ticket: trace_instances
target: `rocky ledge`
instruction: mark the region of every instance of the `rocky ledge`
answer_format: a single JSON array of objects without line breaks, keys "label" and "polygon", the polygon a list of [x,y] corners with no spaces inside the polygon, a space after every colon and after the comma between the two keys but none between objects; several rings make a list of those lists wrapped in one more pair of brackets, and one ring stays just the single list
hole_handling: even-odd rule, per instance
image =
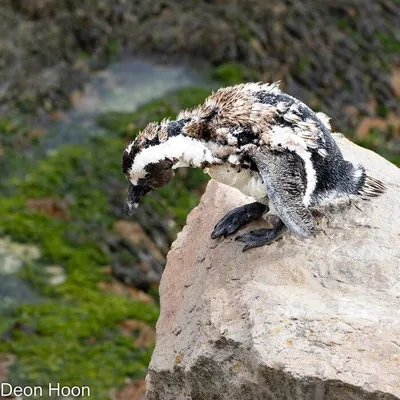
[{"label": "rocky ledge", "polygon": [[[288,235],[269,246],[242,253],[242,245],[231,238],[220,241],[210,240],[210,234],[215,223],[229,210],[250,200],[235,190],[211,181],[199,205],[188,217],[187,224],[172,247],[160,287],[161,313],[157,326],[157,342],[147,377],[147,395],[149,400],[197,400],[336,399],[345,400],[400,399],[400,393],[400,174],[399,169],[371,151],[363,149],[344,139],[337,139],[346,158],[363,164],[388,186],[388,192],[377,200],[359,203],[346,211],[323,217],[319,223],[321,231],[315,238],[304,240]],[[245,229],[254,229],[258,222]]]}]

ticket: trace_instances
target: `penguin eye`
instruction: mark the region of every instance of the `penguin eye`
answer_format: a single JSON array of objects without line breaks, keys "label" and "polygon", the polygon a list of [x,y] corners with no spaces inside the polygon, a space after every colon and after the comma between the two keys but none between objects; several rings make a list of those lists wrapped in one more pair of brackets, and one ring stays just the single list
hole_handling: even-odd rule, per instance
[{"label": "penguin eye", "polygon": [[243,146],[250,143],[254,140],[254,137],[248,132],[244,131],[240,133],[237,139],[239,147]]}]

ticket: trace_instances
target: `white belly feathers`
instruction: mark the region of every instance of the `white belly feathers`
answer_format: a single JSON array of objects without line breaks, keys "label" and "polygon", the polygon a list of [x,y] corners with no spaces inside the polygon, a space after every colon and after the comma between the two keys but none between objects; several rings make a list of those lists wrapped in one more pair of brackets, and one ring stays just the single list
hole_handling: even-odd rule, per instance
[{"label": "white belly feathers", "polygon": [[223,164],[210,167],[204,169],[204,172],[208,174],[212,178],[219,182],[235,188],[239,190],[244,194],[257,200],[266,199],[267,193],[262,179],[259,173],[248,169],[243,169],[239,172],[229,164]]}]

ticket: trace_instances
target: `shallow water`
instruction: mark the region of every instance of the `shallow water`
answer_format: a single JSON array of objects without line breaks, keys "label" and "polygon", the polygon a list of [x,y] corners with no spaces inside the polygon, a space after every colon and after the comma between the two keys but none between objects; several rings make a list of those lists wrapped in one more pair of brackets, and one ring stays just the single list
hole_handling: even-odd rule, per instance
[{"label": "shallow water", "polygon": [[41,300],[41,296],[37,294],[33,288],[29,286],[26,282],[19,278],[15,276],[11,275],[0,275],[0,314],[10,311],[16,307],[22,304],[27,303],[36,303]]},{"label": "shallow water", "polygon": [[47,150],[53,149],[63,144],[80,143],[85,137],[103,134],[102,130],[94,124],[96,116],[108,111],[129,112],[135,111],[138,107],[164,95],[172,90],[192,86],[203,86],[208,83],[202,77],[192,70],[184,66],[158,65],[148,61],[137,59],[132,59],[110,65],[107,69],[93,75],[80,94],[73,98],[73,108],[63,116],[61,120],[51,124],[50,129],[56,133],[48,137],[42,145]]},{"label": "shallow water", "polygon": [[191,70],[183,66],[178,66],[156,65],[144,60],[130,60],[112,65],[107,69],[94,75],[91,80],[86,86],[82,97],[77,105],[79,114],[91,115],[108,111],[134,111],[137,107],[165,94],[171,90],[188,86],[204,84],[204,80]]}]

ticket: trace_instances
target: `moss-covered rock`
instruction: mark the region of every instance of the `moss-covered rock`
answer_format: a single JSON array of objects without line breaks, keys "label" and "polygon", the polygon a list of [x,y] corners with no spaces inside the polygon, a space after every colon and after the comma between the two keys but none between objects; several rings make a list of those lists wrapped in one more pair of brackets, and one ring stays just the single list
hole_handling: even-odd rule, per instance
[{"label": "moss-covered rock", "polygon": [[[8,317],[9,322],[16,321],[17,325],[12,325],[2,334],[5,339],[0,345],[0,351],[10,352],[16,355],[18,361],[10,377],[11,382],[45,386],[47,382],[62,382],[67,385],[89,385],[97,399],[106,399],[110,387],[122,384],[125,376],[142,376],[145,372],[151,348],[136,348],[133,344],[133,338],[123,337],[117,328],[117,324],[128,318],[138,319],[154,325],[158,314],[158,305],[135,302],[129,297],[103,291],[97,287],[99,283],[110,278],[103,272],[108,259],[89,232],[82,233],[80,224],[76,221],[63,221],[26,209],[22,198],[11,198],[1,201],[0,208],[3,216],[2,233],[10,236],[15,240],[36,244],[41,250],[42,256],[38,263],[25,266],[23,275],[47,300],[39,304],[22,306]],[[47,281],[41,278],[41,269],[45,263],[56,263],[64,266],[67,274],[67,282],[57,286],[49,286]],[[75,244],[77,231],[80,237]],[[30,327],[28,331],[19,327]]]},{"label": "moss-covered rock", "polygon": [[[123,383],[125,378],[144,376],[153,347],[137,348],[134,343],[137,332],[131,336],[123,335],[118,328],[118,323],[128,318],[144,321],[154,324],[158,314],[155,305],[133,302],[126,298],[105,293],[96,296],[79,302],[76,297],[69,302],[49,301],[39,305],[21,307],[18,313],[17,322],[7,333],[7,338],[0,346],[0,351],[11,352],[16,355],[18,361],[11,372],[10,383],[30,385],[40,385],[46,388],[49,382],[60,382],[68,386],[89,386],[93,397],[97,399],[108,399],[110,388]],[[85,287],[81,287],[81,291],[85,291]]]}]

